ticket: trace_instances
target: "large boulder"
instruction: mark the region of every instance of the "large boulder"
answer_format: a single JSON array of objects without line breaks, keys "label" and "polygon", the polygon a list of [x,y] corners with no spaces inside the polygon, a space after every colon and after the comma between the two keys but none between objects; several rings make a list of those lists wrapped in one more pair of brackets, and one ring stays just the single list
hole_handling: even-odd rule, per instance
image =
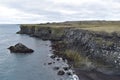
[{"label": "large boulder", "polygon": [[31,53],[35,51],[27,47],[21,43],[19,43],[14,46],[10,46],[8,49],[11,51],[9,52],[18,53]]}]

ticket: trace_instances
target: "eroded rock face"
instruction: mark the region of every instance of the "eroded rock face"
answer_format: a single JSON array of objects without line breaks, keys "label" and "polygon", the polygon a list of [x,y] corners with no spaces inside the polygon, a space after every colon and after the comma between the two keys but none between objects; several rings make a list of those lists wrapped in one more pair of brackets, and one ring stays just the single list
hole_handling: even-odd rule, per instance
[{"label": "eroded rock face", "polygon": [[19,43],[14,46],[10,46],[8,49],[11,51],[9,52],[16,53],[33,53],[35,51],[27,47],[21,43]]},{"label": "eroded rock face", "polygon": [[[74,50],[80,52],[82,51],[81,55],[87,56],[96,61],[96,60],[104,62],[114,66],[115,67],[116,67],[120,68],[120,34],[118,33],[113,33],[111,34],[103,32],[98,32],[90,31],[74,28],[67,28],[61,29],[57,28],[57,29],[46,27],[40,27],[36,30],[32,29],[34,28],[29,28],[29,25],[28,27],[26,26],[21,26],[21,28],[20,33],[25,34],[31,35],[31,34],[42,39],[47,39],[52,41],[56,40],[60,41],[67,42],[67,43],[64,49],[69,48],[67,49],[72,49],[74,52]],[[55,47],[59,47],[58,44],[57,46],[53,46]]]}]

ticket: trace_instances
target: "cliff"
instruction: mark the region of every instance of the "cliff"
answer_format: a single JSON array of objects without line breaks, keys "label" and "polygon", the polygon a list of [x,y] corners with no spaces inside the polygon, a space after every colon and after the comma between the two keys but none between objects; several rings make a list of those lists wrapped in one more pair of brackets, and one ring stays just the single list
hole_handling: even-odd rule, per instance
[{"label": "cliff", "polygon": [[37,27],[33,25],[21,25],[20,27],[20,31],[17,33],[24,34],[29,34],[27,35],[38,37],[44,40],[59,41],[63,41],[67,43],[67,47],[65,47],[75,51],[80,52],[81,55],[86,56],[91,59],[95,61],[102,62],[106,64],[106,63],[110,65],[115,68],[119,69],[120,67],[120,37],[119,33],[114,32],[112,33],[102,32],[98,32],[86,30],[84,30],[80,28],[72,27],[52,27],[44,25],[38,25]]}]

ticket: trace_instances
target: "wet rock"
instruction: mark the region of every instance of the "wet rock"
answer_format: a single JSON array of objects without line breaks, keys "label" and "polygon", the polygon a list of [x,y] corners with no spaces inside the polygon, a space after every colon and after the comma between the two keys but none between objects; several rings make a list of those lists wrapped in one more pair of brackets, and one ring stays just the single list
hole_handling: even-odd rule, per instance
[{"label": "wet rock", "polygon": [[64,63],[66,60],[64,57],[63,59]]},{"label": "wet rock", "polygon": [[72,75],[72,73],[70,72],[65,73],[68,75]]},{"label": "wet rock", "polygon": [[55,59],[55,57],[57,56],[54,55],[50,56],[50,58]]},{"label": "wet rock", "polygon": [[51,65],[52,63],[53,62],[49,62],[48,65]]},{"label": "wet rock", "polygon": [[60,75],[64,75],[66,73],[62,70],[60,70],[60,72],[59,70],[57,74]]},{"label": "wet rock", "polygon": [[55,59],[58,61],[60,61],[60,58]]},{"label": "wet rock", "polygon": [[69,67],[64,67],[62,68],[66,71],[70,69]]},{"label": "wet rock", "polygon": [[35,51],[27,47],[21,43],[19,43],[14,46],[11,46],[8,48],[11,52],[16,53],[33,53]]}]

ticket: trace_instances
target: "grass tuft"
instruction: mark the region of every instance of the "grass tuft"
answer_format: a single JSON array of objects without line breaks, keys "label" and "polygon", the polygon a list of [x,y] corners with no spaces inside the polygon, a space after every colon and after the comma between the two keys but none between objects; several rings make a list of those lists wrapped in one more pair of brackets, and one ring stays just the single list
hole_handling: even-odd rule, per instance
[{"label": "grass tuft", "polygon": [[78,67],[82,65],[89,66],[91,65],[91,61],[87,58],[89,57],[85,57],[81,55],[79,55],[81,54],[76,51],[70,50],[66,50],[65,53],[66,58],[71,62],[73,62],[73,66]]}]

